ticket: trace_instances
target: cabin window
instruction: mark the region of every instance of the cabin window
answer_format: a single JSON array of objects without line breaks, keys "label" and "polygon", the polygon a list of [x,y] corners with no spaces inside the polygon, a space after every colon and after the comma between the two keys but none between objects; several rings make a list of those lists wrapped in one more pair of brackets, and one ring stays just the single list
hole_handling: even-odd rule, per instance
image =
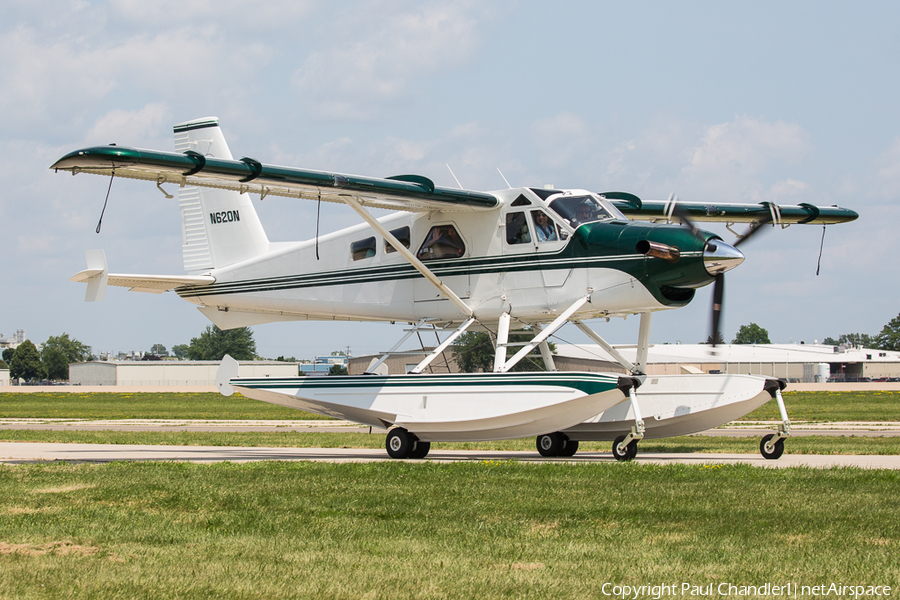
[{"label": "cabin window", "polygon": [[[391,230],[389,231],[407,250],[410,246],[410,226],[405,226],[397,229]],[[391,244],[385,241],[385,247],[384,249],[385,253],[392,253],[398,251]]]},{"label": "cabin window", "polygon": [[352,242],[350,246],[351,253],[351,257],[354,261],[376,256],[376,241],[375,236],[358,241]]},{"label": "cabin window", "polygon": [[557,225],[544,210],[533,210],[532,217],[534,224],[536,242],[554,241],[558,241],[560,238]]},{"label": "cabin window", "polygon": [[523,195],[521,194],[512,202],[511,206],[515,207],[531,205],[531,201],[530,201]]},{"label": "cabin window", "polygon": [[439,225],[431,228],[422,245],[417,253],[417,258],[423,261],[445,258],[455,258],[463,256],[465,252],[465,245],[460,236],[453,225]]},{"label": "cabin window", "polygon": [[531,237],[528,224],[526,219],[525,212],[511,212],[506,215],[506,239],[508,244],[516,244],[531,243]]}]

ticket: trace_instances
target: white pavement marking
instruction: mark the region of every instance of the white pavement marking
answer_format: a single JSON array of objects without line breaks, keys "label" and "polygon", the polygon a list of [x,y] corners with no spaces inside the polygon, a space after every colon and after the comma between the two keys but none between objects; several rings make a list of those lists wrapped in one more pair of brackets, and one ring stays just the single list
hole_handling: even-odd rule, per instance
[{"label": "white pavement marking", "polygon": [[[56,461],[81,462],[99,462],[160,460],[204,463],[213,462],[247,462],[268,460],[342,462],[392,461],[383,449],[230,447],[43,443],[21,442],[1,442],[0,447],[0,463],[15,464]],[[747,464],[768,468],[803,467],[823,468],[840,467],[853,467],[879,469],[900,469],[900,456],[868,455],[811,455],[785,454],[780,460],[767,460],[756,454],[649,454],[639,454],[634,463],[712,465]],[[435,450],[425,460],[434,462],[497,461],[588,463],[616,463],[609,453],[590,452],[580,453],[573,458],[557,459],[540,458],[536,452]]]}]

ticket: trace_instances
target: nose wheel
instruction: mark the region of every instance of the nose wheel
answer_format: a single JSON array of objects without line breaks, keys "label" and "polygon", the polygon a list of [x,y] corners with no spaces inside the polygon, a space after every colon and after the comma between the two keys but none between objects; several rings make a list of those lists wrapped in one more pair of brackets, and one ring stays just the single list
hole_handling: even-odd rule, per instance
[{"label": "nose wheel", "polygon": [[629,435],[621,435],[614,440],[612,448],[612,453],[615,459],[622,462],[633,460],[637,453],[637,448],[639,439],[633,438],[625,444],[626,438],[631,437],[630,433]]},{"label": "nose wheel", "polygon": [[768,379],[764,387],[776,401],[782,419],[777,431],[773,433],[765,435],[762,439],[760,445],[760,452],[763,457],[768,460],[776,460],[783,456],[785,439],[790,436],[791,423],[788,417],[781,392],[785,389],[787,384],[784,380]]},{"label": "nose wheel", "polygon": [[760,452],[765,459],[776,460],[781,457],[784,451],[784,437],[779,437],[774,441],[771,440],[778,434],[767,434],[762,439],[760,445]]}]

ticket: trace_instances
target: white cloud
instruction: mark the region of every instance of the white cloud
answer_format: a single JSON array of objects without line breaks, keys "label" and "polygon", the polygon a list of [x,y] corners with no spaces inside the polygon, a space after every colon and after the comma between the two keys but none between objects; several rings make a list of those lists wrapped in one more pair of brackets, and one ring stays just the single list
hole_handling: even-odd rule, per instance
[{"label": "white cloud", "polygon": [[718,182],[728,179],[738,182],[757,184],[757,180],[774,161],[796,164],[811,150],[811,144],[808,135],[800,126],[779,121],[774,123],[740,114],[732,121],[708,127],[698,145],[694,148],[690,163],[683,169],[687,180],[712,180]]},{"label": "white cloud", "polygon": [[564,112],[543,120],[536,122],[533,127],[534,142],[540,154],[543,163],[552,168],[559,168],[572,162],[581,162],[586,153],[590,151],[591,139],[588,126],[582,117],[570,112]]},{"label": "white cloud", "polygon": [[791,179],[778,182],[770,186],[768,195],[775,201],[782,199],[787,199],[801,195],[810,187],[806,182]]},{"label": "white cloud", "polygon": [[293,84],[302,102],[317,114],[325,118],[365,120],[376,114],[384,103],[391,102],[414,88],[421,78],[441,70],[458,66],[470,60],[480,42],[478,30],[480,11],[477,4],[465,2],[414,4],[400,12],[386,11],[382,3],[353,7],[353,14],[345,14],[340,29],[331,29],[328,45],[308,56],[293,77]]},{"label": "white cloud", "polygon": [[136,140],[145,139],[158,139],[161,133],[167,131],[171,126],[171,116],[165,104],[159,103],[152,103],[138,110],[130,111],[119,109],[112,110],[99,118],[87,134],[85,140],[87,144],[96,144],[117,143],[116,140],[128,141],[127,144],[134,144]]}]

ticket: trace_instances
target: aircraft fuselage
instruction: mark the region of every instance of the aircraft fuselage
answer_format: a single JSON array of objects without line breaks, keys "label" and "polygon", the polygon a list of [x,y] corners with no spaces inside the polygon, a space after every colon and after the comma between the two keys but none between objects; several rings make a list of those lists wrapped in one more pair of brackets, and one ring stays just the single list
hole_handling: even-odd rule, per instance
[{"label": "aircraft fuselage", "polygon": [[[563,192],[517,188],[494,192],[503,202],[496,210],[476,212],[393,213],[377,220],[471,308],[478,320],[495,321],[504,311],[524,322],[547,322],[581,296],[591,295],[591,299],[574,318],[584,319],[681,307],[693,299],[694,289],[712,281],[703,264],[704,243],[682,226],[629,221],[604,199],[582,191]],[[223,326],[271,320],[363,320],[414,321],[424,318],[439,322],[455,322],[467,317],[367,223],[302,242],[273,244],[270,251],[258,257],[211,271],[217,282],[210,286],[176,289],[181,297],[202,306],[207,317]],[[594,214],[581,224],[574,215],[573,202],[593,202]],[[677,256],[664,259],[645,253],[649,241],[675,250]],[[220,227],[229,227],[233,220],[221,219]],[[260,316],[254,320],[240,317],[252,313]]]}]

